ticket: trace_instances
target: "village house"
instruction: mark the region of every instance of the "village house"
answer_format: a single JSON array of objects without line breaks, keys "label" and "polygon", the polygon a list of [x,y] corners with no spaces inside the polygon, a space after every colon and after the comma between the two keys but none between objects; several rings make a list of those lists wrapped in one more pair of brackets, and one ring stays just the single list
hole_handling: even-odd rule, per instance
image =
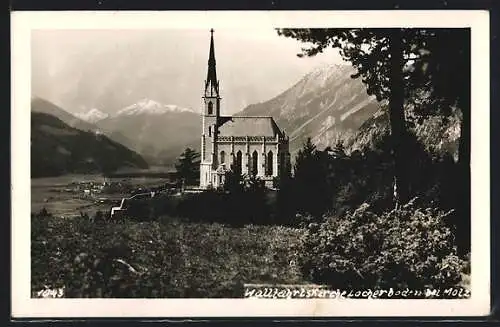
[{"label": "village house", "polygon": [[202,113],[201,155],[200,168],[200,188],[218,188],[224,185],[226,173],[231,171],[244,175],[253,175],[264,181],[266,186],[272,187],[275,179],[280,174],[290,170],[289,138],[278,126],[271,116],[221,116],[220,111],[221,97],[219,91],[219,83],[216,73],[216,65],[213,32],[212,28],[211,33],[207,78],[205,82],[204,98],[204,106]]}]

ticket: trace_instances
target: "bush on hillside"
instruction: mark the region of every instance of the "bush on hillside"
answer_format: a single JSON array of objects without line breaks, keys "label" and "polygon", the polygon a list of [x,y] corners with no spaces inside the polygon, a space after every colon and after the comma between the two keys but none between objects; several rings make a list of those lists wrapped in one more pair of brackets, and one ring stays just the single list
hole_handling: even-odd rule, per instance
[{"label": "bush on hillside", "polygon": [[188,195],[183,198],[175,209],[175,212],[169,213],[176,216],[188,218],[191,222],[215,222],[227,224],[234,226],[242,226],[245,224],[269,224],[270,215],[268,206],[266,202],[266,193],[258,189],[252,189],[236,193],[228,193],[216,191],[208,191],[201,193]]},{"label": "bush on hillside", "polygon": [[[127,202],[125,215],[128,220],[143,221],[156,221],[162,216],[167,215],[182,218],[192,222],[205,222],[210,223],[215,222],[227,224],[234,226],[241,226],[248,224],[268,225],[275,224],[285,224],[289,221],[284,210],[284,206],[277,208],[275,191],[268,190],[264,185],[263,181],[255,177],[238,178],[234,177],[228,185],[230,189],[222,190],[209,190],[199,193],[189,193],[174,196],[163,194],[151,198],[141,199],[135,199]],[[281,203],[285,200],[280,198]]]},{"label": "bush on hillside", "polygon": [[[372,212],[380,215],[395,207],[393,192],[394,180],[394,164],[390,134],[386,133],[381,135],[368,145],[349,152],[343,152],[342,147],[338,145],[328,151],[328,178],[332,193],[332,204],[331,211],[337,216],[344,216],[347,211],[357,207],[364,203],[368,203]],[[459,251],[464,254],[470,251],[470,215],[460,214],[463,201],[459,195],[458,190],[463,189],[466,181],[452,155],[448,153],[431,148],[422,143],[415,133],[409,132],[406,144],[407,150],[411,155],[405,164],[407,170],[410,196],[418,198],[418,206],[422,208],[431,207],[446,211],[457,210],[446,219],[447,225],[454,230]],[[322,168],[318,166],[315,170]]]},{"label": "bush on hillside", "polygon": [[351,288],[402,288],[419,289],[423,287],[443,288],[457,285],[461,279],[461,273],[467,265],[458,257],[452,232],[443,221],[447,214],[431,209],[416,209],[411,202],[400,209],[380,214],[373,213],[367,204],[363,204],[355,211],[339,218],[329,217],[322,223],[311,223],[307,228],[299,253],[303,253],[299,260],[303,273],[315,282],[328,284],[334,287]]}]

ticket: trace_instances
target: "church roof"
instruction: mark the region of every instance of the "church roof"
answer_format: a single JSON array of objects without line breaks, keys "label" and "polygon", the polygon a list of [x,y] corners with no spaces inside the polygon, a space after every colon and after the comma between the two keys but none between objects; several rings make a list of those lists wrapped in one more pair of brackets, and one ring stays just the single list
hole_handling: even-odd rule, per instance
[{"label": "church roof", "polygon": [[272,117],[256,116],[257,117],[245,116],[220,116],[219,136],[261,136],[274,137],[277,135],[283,135],[279,128]]}]

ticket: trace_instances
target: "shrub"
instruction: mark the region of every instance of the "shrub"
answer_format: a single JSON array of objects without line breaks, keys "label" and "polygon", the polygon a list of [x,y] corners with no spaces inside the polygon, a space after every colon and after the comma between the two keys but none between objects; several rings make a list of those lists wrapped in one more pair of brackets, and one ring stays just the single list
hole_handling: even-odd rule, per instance
[{"label": "shrub", "polygon": [[292,220],[291,225],[300,228],[306,228],[312,223],[316,222],[316,218],[315,218],[310,215],[306,215],[298,213],[296,213]]},{"label": "shrub", "polygon": [[96,212],[94,216],[94,222],[98,223],[103,222],[105,221],[105,217],[103,212],[100,210],[96,211]]},{"label": "shrub", "polygon": [[458,285],[465,263],[458,257],[452,232],[442,220],[447,214],[431,209],[416,209],[411,202],[398,210],[394,210],[378,215],[370,211],[369,205],[363,204],[355,211],[340,218],[329,217],[323,223],[310,223],[303,237],[300,253],[299,263],[304,274],[315,282],[328,284],[335,287],[368,288],[407,288],[415,289],[426,287],[440,288]]},{"label": "shrub", "polygon": [[141,221],[157,221],[163,216],[179,217],[192,222],[215,222],[227,224],[234,226],[242,226],[246,224],[262,224],[267,225],[272,224],[274,218],[271,211],[276,202],[271,191],[266,189],[262,181],[254,178],[239,181],[235,177],[235,182],[231,184],[233,186],[231,190],[209,190],[199,193],[176,195],[161,194],[152,198],[131,200],[126,203],[126,210],[125,214],[126,220]]},{"label": "shrub", "polygon": [[224,190],[229,192],[232,193],[240,193],[244,191],[244,180],[242,175],[237,173],[230,170],[230,171],[226,172],[225,178],[225,182],[223,188]]}]

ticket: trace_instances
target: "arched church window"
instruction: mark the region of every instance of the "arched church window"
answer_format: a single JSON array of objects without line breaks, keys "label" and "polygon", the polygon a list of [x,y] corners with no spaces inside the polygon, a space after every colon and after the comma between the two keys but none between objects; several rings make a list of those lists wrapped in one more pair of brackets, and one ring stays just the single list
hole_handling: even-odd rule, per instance
[{"label": "arched church window", "polygon": [[254,151],[252,154],[252,159],[251,172],[253,175],[257,175],[258,159],[258,155],[257,151]]},{"label": "arched church window", "polygon": [[208,104],[208,114],[211,115],[213,114],[213,103],[210,101]]},{"label": "arched church window", "polygon": [[267,155],[266,166],[266,175],[271,176],[273,175],[273,152],[271,151],[269,151]]},{"label": "arched church window", "polygon": [[284,152],[280,154],[280,168],[281,166],[280,172],[282,173],[286,173],[287,171],[287,164],[286,159],[286,155]]},{"label": "arched church window", "polygon": [[221,151],[220,154],[220,164],[224,164],[225,162],[225,151]]},{"label": "arched church window", "polygon": [[239,175],[242,173],[242,152],[240,151],[238,151],[236,157],[235,169],[235,173]]}]

